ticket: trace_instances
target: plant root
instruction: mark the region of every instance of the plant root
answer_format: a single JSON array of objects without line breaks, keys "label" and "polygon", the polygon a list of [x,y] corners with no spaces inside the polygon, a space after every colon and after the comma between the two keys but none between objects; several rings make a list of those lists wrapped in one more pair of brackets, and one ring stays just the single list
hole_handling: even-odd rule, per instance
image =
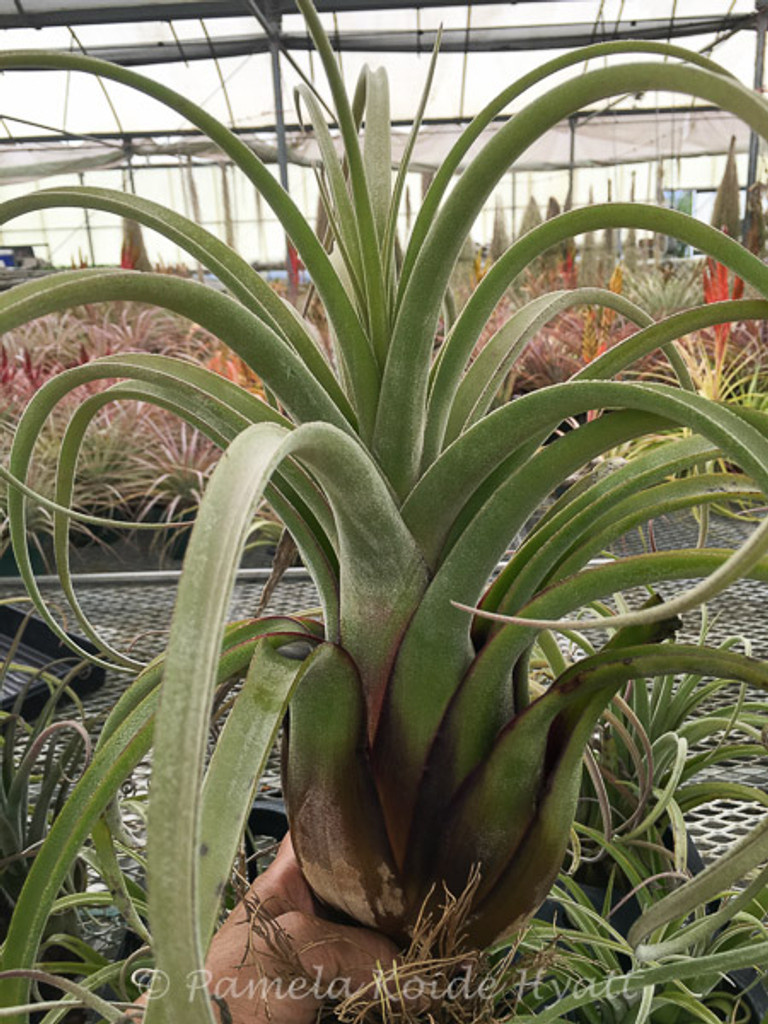
[{"label": "plant root", "polygon": [[508,993],[515,987],[515,977],[524,977],[526,968],[518,954],[520,934],[499,950],[477,950],[468,943],[466,928],[470,918],[473,899],[480,882],[480,869],[474,869],[463,893],[456,897],[446,889],[436,907],[433,892],[427,897],[414,926],[409,945],[400,958],[387,969],[380,967],[370,984],[335,1006],[327,1008],[321,1019],[322,1024],[473,1024],[498,1024],[509,1017]]}]

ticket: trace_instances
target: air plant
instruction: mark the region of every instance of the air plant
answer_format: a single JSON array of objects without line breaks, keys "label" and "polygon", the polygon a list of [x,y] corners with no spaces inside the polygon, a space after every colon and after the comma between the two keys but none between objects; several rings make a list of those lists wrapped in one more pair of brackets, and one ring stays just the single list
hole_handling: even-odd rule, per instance
[{"label": "air plant", "polygon": [[[11,917],[34,857],[90,755],[91,742],[81,721],[75,718],[54,720],[54,714],[63,694],[67,692],[68,675],[63,681],[50,665],[32,665],[26,662],[20,647],[26,627],[22,624],[0,663],[0,692],[4,689],[7,677],[24,681],[11,712],[0,712],[0,939],[4,940]],[[28,723],[21,713],[28,686],[41,681],[48,685],[51,695],[40,714]],[[61,888],[83,888],[85,874],[83,861],[75,861]],[[76,929],[71,912],[53,921],[58,931]],[[71,674],[81,671],[82,665],[78,664]]]},{"label": "air plant", "polygon": [[[732,239],[678,212],[637,204],[594,205],[559,215],[531,230],[494,262],[457,316],[445,289],[479,210],[517,157],[548,128],[591,102],[649,88],[682,91],[722,105],[768,136],[768,105],[709,60],[664,43],[603,43],[552,60],[502,92],[467,126],[430,185],[400,260],[396,228],[408,163],[431,85],[432,65],[402,164],[393,178],[386,75],[366,68],[351,101],[310,0],[298,0],[329,80],[330,102],[305,83],[297,90],[303,118],[313,125],[323,159],[322,188],[331,234],[330,253],[265,166],[243,142],[188,99],[134,72],[76,54],[7,53],[0,68],[53,67],[96,73],[159,99],[209,135],[248,177],[282,222],[323,303],[334,347],[331,360],[295,312],[230,248],[184,217],[143,198],[95,188],[46,189],[0,205],[0,223],[44,207],[71,206],[105,210],[166,234],[217,275],[227,293],[155,273],[73,271],[21,286],[0,300],[0,330],[73,303],[127,299],[162,305],[209,329],[260,377],[275,407],[207,368],[157,354],[114,354],[65,371],[37,391],[19,423],[10,459],[12,536],[28,589],[53,627],[61,630],[35,582],[23,546],[27,469],[42,425],[70,389],[98,379],[117,380],[108,390],[85,397],[63,433],[54,514],[61,583],[87,634],[101,642],[105,661],[132,672],[143,666],[105,643],[80,611],[65,560],[76,454],[90,421],[106,403],[139,399],[172,411],[225,451],[205,490],[187,552],[166,656],[140,674],[109,716],[90,766],[36,857],[3,950],[7,970],[30,968],[62,875],[137,760],[154,745],[148,836],[149,923],[157,966],[169,976],[169,995],[148,1005],[147,1021],[212,1022],[208,999],[184,983],[202,964],[260,770],[289,705],[284,787],[294,845],[306,878],[322,903],[403,943],[444,887],[465,900],[467,940],[479,948],[521,931],[549,890],[564,858],[578,798],[583,751],[605,704],[631,679],[703,671],[768,687],[768,667],[739,653],[673,643],[675,617],[745,574],[767,579],[768,522],[740,549],[663,552],[591,565],[625,519],[654,518],[670,507],[705,505],[728,484],[725,475],[679,475],[722,454],[768,493],[768,428],[764,416],[708,401],[694,392],[673,342],[684,335],[722,322],[768,316],[768,300],[750,299],[704,305],[655,323],[640,306],[607,289],[572,289],[539,295],[502,324],[473,361],[470,355],[501,296],[535,259],[573,236],[622,226],[677,236],[728,266],[762,295],[768,295],[768,269]],[[235,570],[262,495],[289,529],[318,587],[323,618],[270,617],[226,625]],[[589,303],[611,308],[639,329],[563,382],[490,411],[498,388],[531,337],[558,312]],[[529,651],[542,629],[595,628],[579,611],[607,594],[675,579],[703,580],[674,598],[615,617],[610,641],[561,673],[541,696],[530,688]],[[623,441],[682,425],[690,434],[568,492],[566,511],[544,518],[489,588],[488,579],[508,544],[557,485]],[[216,683],[240,671],[246,678],[209,762],[206,727]],[[615,375],[661,346],[680,380],[673,385],[615,382]],[[456,181],[452,177],[482,129],[531,85],[550,86],[502,126]],[[665,57],[587,70],[554,87],[547,78],[586,59],[637,52]],[[3,1006],[23,1004],[27,982],[15,973],[3,981]],[[546,445],[562,419],[594,411],[602,414]],[[329,106],[345,153],[340,158],[324,118]],[[448,336],[433,359],[435,333],[444,310]],[[279,652],[300,640],[309,657],[300,662]],[[738,955],[760,963],[768,956],[764,943]]]},{"label": "air plant", "polygon": [[624,293],[633,301],[642,304],[644,308],[656,321],[695,305],[701,304],[703,300],[701,265],[698,261],[677,262],[673,265],[668,263],[659,265],[653,263],[632,268],[625,278],[624,285]]}]

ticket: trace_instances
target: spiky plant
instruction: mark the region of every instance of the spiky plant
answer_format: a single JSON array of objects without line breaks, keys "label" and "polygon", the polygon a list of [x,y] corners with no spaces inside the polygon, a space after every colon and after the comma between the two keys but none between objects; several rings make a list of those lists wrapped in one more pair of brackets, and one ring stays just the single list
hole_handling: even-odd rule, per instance
[{"label": "spiky plant", "polygon": [[735,153],[735,135],[731,139],[724,172],[716,195],[712,218],[713,226],[725,232],[734,238],[741,238],[740,191]]},{"label": "spiky plant", "polygon": [[[220,337],[258,374],[281,411],[203,367],[152,354],[114,355],[65,372],[36,392],[18,427],[9,466],[16,479],[25,481],[37,434],[55,406],[72,388],[99,377],[118,379],[111,389],[85,398],[63,435],[56,507],[56,541],[62,585],[77,609],[67,568],[67,508],[84,430],[105,402],[139,398],[172,410],[226,451],[207,487],[187,553],[166,657],[139,676],[109,716],[93,760],[32,865],[4,950],[5,968],[28,969],[65,870],[132,767],[154,743],[148,850],[150,924],[157,966],[169,976],[169,996],[149,1004],[147,1020],[212,1021],[208,999],[184,983],[203,963],[255,784],[287,705],[290,709],[284,783],[294,844],[304,873],[321,902],[405,942],[424,901],[444,886],[461,894],[473,875],[467,937],[478,947],[521,929],[549,889],[566,851],[587,739],[602,708],[628,679],[678,671],[714,673],[768,685],[768,667],[734,654],[666,643],[673,616],[746,574],[767,577],[768,523],[740,551],[667,552],[591,565],[615,532],[673,506],[706,504],[719,491],[722,477],[677,475],[722,453],[768,493],[768,429],[763,417],[711,403],[691,391],[674,339],[721,321],[768,316],[764,299],[707,305],[655,323],[639,306],[608,290],[580,289],[540,295],[502,325],[473,362],[469,357],[501,295],[535,259],[571,236],[620,226],[673,235],[706,251],[768,296],[768,270],[734,240],[677,212],[634,204],[596,205],[562,214],[528,232],[493,264],[455,320],[446,293],[451,271],[482,205],[518,156],[546,129],[591,102],[649,88],[686,92],[726,107],[768,136],[767,103],[703,57],[663,44],[604,43],[550,61],[495,97],[462,134],[430,185],[402,257],[397,257],[396,230],[408,159],[429,92],[430,74],[400,170],[392,178],[387,76],[366,69],[351,102],[310,0],[298,0],[328,77],[331,117],[339,126],[345,155],[337,155],[317,92],[303,84],[297,92],[324,159],[322,186],[333,245],[329,253],[271,174],[241,141],[188,99],[135,73],[79,55],[8,53],[0,68],[53,67],[96,73],[158,98],[212,137],[249,178],[278,216],[312,278],[333,335],[337,373],[301,320],[231,249],[185,218],[148,200],[96,188],[44,190],[0,205],[0,221],[55,205],[96,208],[132,219],[175,240],[217,275],[228,292],[149,273],[75,271],[21,286],[0,299],[0,329],[77,302],[137,298],[184,314]],[[291,531],[321,595],[322,621],[274,617],[225,626],[234,575],[256,504],[263,493]],[[496,391],[528,339],[556,312],[589,302],[608,307],[637,323],[639,330],[566,381],[489,412]],[[528,652],[536,634],[558,618],[625,588],[700,578],[705,580],[673,599],[611,620],[616,638],[563,674],[536,700],[529,691]],[[590,460],[625,440],[681,424],[691,434],[597,479],[544,519],[489,589],[486,583],[506,545],[554,488]],[[529,87],[584,59],[635,52],[664,57],[580,72],[519,110],[449,186],[481,129]],[[661,345],[677,370],[679,386],[617,383],[611,377]],[[209,762],[207,724],[215,683],[239,671],[246,679]],[[25,496],[15,489],[10,510],[17,557],[41,611],[53,621],[25,560]],[[24,1001],[26,981],[15,973],[2,988],[4,1006]],[[544,446],[563,418],[592,412],[585,425]],[[312,651],[302,663],[279,653],[298,638]],[[435,360],[434,338],[444,308],[451,327]],[[105,659],[132,671],[136,663],[105,644]]]}]

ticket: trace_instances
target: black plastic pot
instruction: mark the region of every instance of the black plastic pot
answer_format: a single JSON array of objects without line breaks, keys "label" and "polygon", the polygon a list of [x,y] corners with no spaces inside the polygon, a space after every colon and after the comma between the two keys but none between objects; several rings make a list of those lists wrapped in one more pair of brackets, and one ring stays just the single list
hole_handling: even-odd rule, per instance
[{"label": "black plastic pot", "polygon": [[[86,662],[75,674],[71,674],[76,666],[83,662],[50,629],[42,620],[10,606],[2,605],[0,609],[0,664],[4,661],[19,631],[23,629],[21,641],[13,660],[19,664],[48,673],[59,681],[69,677],[68,685],[80,696],[92,692],[104,683],[106,676],[104,669]],[[8,668],[0,680],[0,710],[12,711],[21,697],[20,713],[27,719],[37,717],[50,696],[49,686],[33,674]],[[89,653],[98,654],[96,646],[83,638],[68,634],[81,647]]]},{"label": "black plastic pot", "polygon": [[[743,1001],[750,1008],[752,1024],[761,1024],[768,1013],[768,993],[759,973],[753,967],[729,971],[725,976],[725,982],[729,982],[732,987],[730,994],[741,993]],[[640,906],[634,895],[622,903],[627,893],[614,887],[612,893],[613,905],[618,908],[610,917],[611,925],[625,938],[641,912]],[[579,882],[580,888],[590,900],[595,910],[601,912],[605,903],[607,888],[596,884],[587,884]],[[693,839],[688,836],[686,853],[688,869],[695,875],[703,871],[705,864]],[[548,898],[535,914],[538,919],[552,922],[557,914],[562,917],[562,910],[555,900]],[[713,913],[717,908],[717,902],[706,905],[706,913]],[[662,837],[665,845],[670,846],[672,838],[668,831]],[[627,958],[624,962],[625,970],[631,966]]]},{"label": "black plastic pot", "polygon": [[282,840],[288,830],[288,821],[283,800],[277,797],[260,797],[255,800],[249,815],[245,839],[245,843],[249,882],[253,882],[258,872],[254,849],[250,837],[266,836],[278,841]]},{"label": "black plastic pot", "polygon": [[[0,577],[9,578],[20,576],[19,569],[12,547],[8,545],[0,556]],[[30,541],[28,545],[29,555],[33,571],[37,574],[41,574],[46,571],[46,562],[44,556],[34,541]],[[41,543],[45,544],[48,538],[42,538]]]}]

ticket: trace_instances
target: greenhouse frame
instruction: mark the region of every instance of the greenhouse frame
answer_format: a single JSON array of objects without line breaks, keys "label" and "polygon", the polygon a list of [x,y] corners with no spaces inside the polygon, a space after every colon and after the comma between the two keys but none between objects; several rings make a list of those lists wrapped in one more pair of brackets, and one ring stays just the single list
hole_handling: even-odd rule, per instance
[{"label": "greenhouse frame", "polygon": [[[318,5],[350,81],[364,63],[387,66],[393,84],[393,153],[402,146],[438,29],[442,27],[441,56],[425,119],[413,157],[401,223],[403,231],[429,177],[461,129],[503,83],[563,50],[601,40],[635,38],[675,42],[713,56],[746,83],[762,89],[766,4],[735,0],[728,5],[692,0],[640,4],[635,0],[531,0],[509,3],[400,3],[395,0],[331,0]],[[305,29],[288,0],[199,0],[158,3],[54,2],[50,0],[5,0],[0,7],[0,45],[8,49],[38,48],[77,51],[140,69],[191,96],[229,124],[274,170],[310,219],[317,209],[316,144],[297,119],[292,90],[303,75],[314,81],[317,64]],[[129,98],[127,90],[74,73],[31,71],[6,75],[0,122],[0,198],[9,198],[29,188],[66,184],[104,185],[158,197],[201,222],[262,268],[282,268],[286,249],[281,230],[261,200],[199,133],[182,123],[171,123],[156,103]],[[634,96],[577,114],[553,130],[518,161],[478,220],[474,236],[479,246],[488,245],[499,216],[514,238],[532,198],[544,209],[551,197],[562,207],[613,198],[644,200],[678,206],[707,221],[732,138],[743,194],[761,177],[763,165],[756,141],[738,120],[705,104],[659,93]],[[35,214],[3,228],[0,244],[56,266],[119,263],[123,227],[107,214],[68,210]],[[183,261],[183,254],[167,241],[147,236],[150,259],[168,267]]]}]

